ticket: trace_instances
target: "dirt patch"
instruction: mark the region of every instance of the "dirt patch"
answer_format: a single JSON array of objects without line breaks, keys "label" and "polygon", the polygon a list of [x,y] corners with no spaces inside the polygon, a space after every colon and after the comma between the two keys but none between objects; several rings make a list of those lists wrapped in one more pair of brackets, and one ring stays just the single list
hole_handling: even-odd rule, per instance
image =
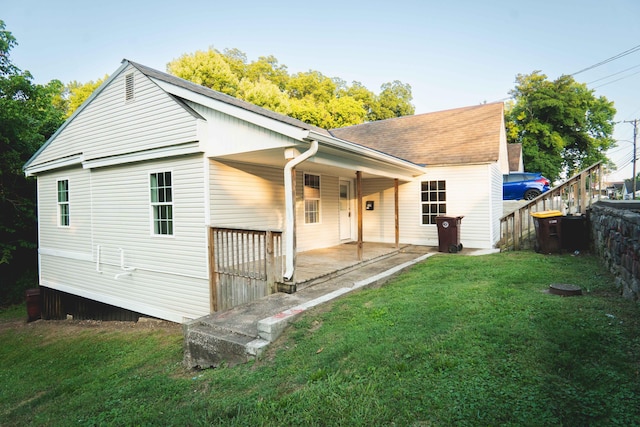
[{"label": "dirt patch", "polygon": [[138,322],[130,321],[111,321],[89,320],[75,320],[71,319],[63,320],[37,320],[29,323],[26,319],[18,320],[0,321],[0,333],[9,330],[32,330],[35,332],[43,332],[55,330],[57,336],[73,335],[81,331],[91,330],[110,331],[130,331],[153,330],[165,330],[168,332],[178,332],[182,329],[180,324],[162,320],[141,318]]}]

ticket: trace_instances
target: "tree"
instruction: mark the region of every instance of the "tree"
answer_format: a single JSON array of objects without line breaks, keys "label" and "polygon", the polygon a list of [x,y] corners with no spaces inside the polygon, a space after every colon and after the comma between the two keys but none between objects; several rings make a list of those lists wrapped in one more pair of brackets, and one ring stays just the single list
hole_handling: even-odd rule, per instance
[{"label": "tree", "polygon": [[350,87],[341,79],[328,77],[317,71],[312,70],[289,75],[286,65],[281,65],[274,56],[260,56],[257,61],[248,62],[246,54],[237,49],[226,49],[221,53],[211,47],[207,52],[198,51],[194,54],[184,55],[168,64],[167,68],[168,72],[190,81],[233,96],[271,110],[303,121],[310,124],[329,129],[400,116],[414,114],[410,85],[397,81],[382,85],[379,97],[358,82],[354,82]]},{"label": "tree", "polygon": [[197,51],[193,54],[186,54],[168,64],[167,67],[168,72],[176,76],[229,95],[235,96],[240,81],[239,77],[233,72],[227,58],[213,48],[210,48],[206,51]]},{"label": "tree", "polygon": [[415,108],[411,103],[412,97],[411,86],[396,80],[392,82],[381,85],[381,92],[378,98],[379,104],[379,110],[375,114],[375,120],[381,120],[389,118],[405,116],[414,114]]},{"label": "tree", "polygon": [[60,81],[54,80],[46,85],[37,85],[32,82],[32,75],[27,71],[22,71],[10,61],[9,51],[17,44],[15,39],[10,32],[5,30],[5,23],[0,19],[0,275],[4,284],[0,291],[0,304],[14,302],[21,297],[23,289],[19,289],[21,275],[36,272],[37,262],[35,250],[37,240],[35,202],[35,180],[25,178],[22,168],[25,163],[56,130],[63,122],[64,109],[60,108],[59,103],[64,87]]},{"label": "tree", "polygon": [[70,117],[76,109],[86,101],[90,96],[108,77],[106,74],[103,78],[95,81],[90,81],[84,84],[74,81],[70,82],[66,87],[67,96],[66,100],[66,104],[64,107],[66,110],[65,118]]},{"label": "tree", "polygon": [[529,75],[517,75],[516,86],[510,93],[515,100],[507,106],[505,114],[508,143],[522,143],[524,164],[527,171],[538,171],[553,181],[564,175],[569,176],[599,161],[608,162],[605,152],[614,145],[613,133],[615,109],[612,102],[603,97],[596,97],[593,90],[588,89],[585,84],[578,83],[570,76],[563,75],[554,81],[549,81],[546,75],[536,71]]}]

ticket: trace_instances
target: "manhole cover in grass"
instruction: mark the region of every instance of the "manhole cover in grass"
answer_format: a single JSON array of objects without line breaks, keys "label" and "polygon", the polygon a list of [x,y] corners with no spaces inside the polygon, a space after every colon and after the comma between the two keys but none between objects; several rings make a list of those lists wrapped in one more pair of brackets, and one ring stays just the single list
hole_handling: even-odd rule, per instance
[{"label": "manhole cover in grass", "polygon": [[582,295],[582,291],[580,287],[575,285],[569,284],[551,284],[549,287],[549,293],[557,295],[566,296],[575,296]]}]

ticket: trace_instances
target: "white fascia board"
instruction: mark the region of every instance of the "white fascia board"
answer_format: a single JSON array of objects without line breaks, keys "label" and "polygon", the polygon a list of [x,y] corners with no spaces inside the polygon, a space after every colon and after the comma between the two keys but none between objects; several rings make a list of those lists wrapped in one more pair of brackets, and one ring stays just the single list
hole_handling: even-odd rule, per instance
[{"label": "white fascia board", "polygon": [[166,82],[150,77],[157,85],[167,92],[179,97],[207,107],[212,109],[272,131],[297,140],[302,141],[307,137],[309,131],[270,118],[208,97],[194,92],[184,88],[178,87]]},{"label": "white fascia board", "polygon": [[75,155],[58,159],[41,164],[27,167],[24,171],[26,176],[31,176],[35,174],[51,170],[82,164],[84,158],[82,154]]},{"label": "white fascia board", "polygon": [[318,155],[317,155],[310,159],[309,162],[328,166],[351,169],[378,176],[394,179],[398,178],[403,180],[410,181],[415,177],[426,173],[426,169],[421,174],[410,173],[403,169],[397,168],[388,168],[380,167],[370,164],[367,166],[367,162],[359,162],[336,160]]},{"label": "white fascia board", "polygon": [[120,164],[136,162],[183,155],[199,153],[203,152],[198,141],[187,143],[176,146],[171,146],[155,149],[140,152],[130,153],[84,161],[82,164],[84,169],[90,169],[116,165]]},{"label": "white fascia board", "polygon": [[391,164],[398,168],[408,171],[411,177],[422,175],[427,172],[425,167],[413,163],[363,146],[358,144],[320,134],[310,130],[308,138],[317,140],[322,143],[333,147],[353,153],[355,153],[361,156],[384,163]]}]

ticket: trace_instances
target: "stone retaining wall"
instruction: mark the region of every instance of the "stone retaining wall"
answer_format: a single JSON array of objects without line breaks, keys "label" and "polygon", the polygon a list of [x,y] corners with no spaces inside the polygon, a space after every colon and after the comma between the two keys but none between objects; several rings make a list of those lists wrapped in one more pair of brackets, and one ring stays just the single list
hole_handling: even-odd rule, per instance
[{"label": "stone retaining wall", "polygon": [[601,257],[607,267],[616,276],[615,283],[623,297],[638,301],[640,298],[640,201],[600,201],[593,205],[589,214],[589,221],[591,229],[592,243],[595,254]]}]

